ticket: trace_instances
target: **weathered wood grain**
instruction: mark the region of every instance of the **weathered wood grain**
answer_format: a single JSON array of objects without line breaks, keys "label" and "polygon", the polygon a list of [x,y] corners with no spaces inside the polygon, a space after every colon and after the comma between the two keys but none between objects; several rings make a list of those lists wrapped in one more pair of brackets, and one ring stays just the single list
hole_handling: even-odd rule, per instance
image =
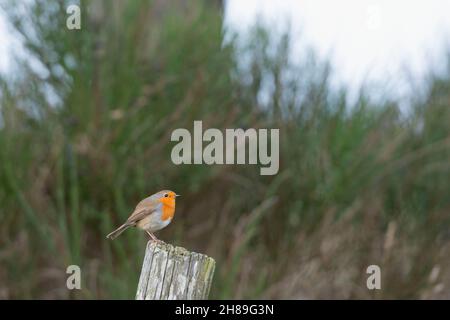
[{"label": "weathered wood grain", "polygon": [[136,300],[180,300],[178,299],[196,300],[207,299],[209,292],[215,268],[215,263],[214,259],[202,254],[190,252],[183,248],[170,245],[163,242],[148,241],[136,295]]}]

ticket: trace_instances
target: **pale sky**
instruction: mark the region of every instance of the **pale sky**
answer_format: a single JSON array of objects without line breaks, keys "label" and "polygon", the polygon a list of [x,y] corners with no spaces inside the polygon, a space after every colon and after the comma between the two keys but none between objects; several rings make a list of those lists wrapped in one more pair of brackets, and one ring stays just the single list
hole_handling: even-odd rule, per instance
[{"label": "pale sky", "polygon": [[[431,65],[438,69],[443,62],[442,57],[446,47],[450,47],[450,0],[295,0],[226,0],[225,26],[242,34],[258,19],[267,21],[272,29],[281,30],[289,19],[293,38],[295,50],[301,50],[306,43],[316,49],[320,56],[330,58],[339,80],[355,88],[368,80],[374,80],[386,83],[392,83],[396,88],[405,83],[400,78],[401,71],[407,69],[420,76]],[[7,72],[11,64],[11,58],[21,52],[18,43],[7,27],[4,16],[0,10],[0,72]]]},{"label": "pale sky", "polygon": [[245,32],[257,19],[267,21],[272,29],[281,29],[289,19],[296,50],[300,50],[307,44],[315,48],[319,55],[331,59],[336,75],[340,80],[354,88],[367,81],[376,81],[386,85],[391,85],[399,97],[403,94],[405,83],[405,70],[409,71],[418,78],[424,75],[429,66],[439,69],[442,65],[445,48],[450,49],[450,0],[270,0],[227,0],[226,25],[240,33]]},{"label": "pale sky", "polygon": [[7,69],[9,65],[10,54],[9,49],[10,48],[12,39],[11,40],[10,32],[7,27],[5,19],[3,15],[3,13],[0,9],[0,72],[5,72]]}]

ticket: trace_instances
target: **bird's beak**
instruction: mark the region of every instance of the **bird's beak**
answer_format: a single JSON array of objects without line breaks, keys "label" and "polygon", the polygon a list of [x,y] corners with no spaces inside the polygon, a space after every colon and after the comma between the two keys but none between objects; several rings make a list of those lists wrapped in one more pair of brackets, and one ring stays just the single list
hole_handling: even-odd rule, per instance
[{"label": "bird's beak", "polygon": [[182,195],[177,194],[174,196],[178,197]]}]

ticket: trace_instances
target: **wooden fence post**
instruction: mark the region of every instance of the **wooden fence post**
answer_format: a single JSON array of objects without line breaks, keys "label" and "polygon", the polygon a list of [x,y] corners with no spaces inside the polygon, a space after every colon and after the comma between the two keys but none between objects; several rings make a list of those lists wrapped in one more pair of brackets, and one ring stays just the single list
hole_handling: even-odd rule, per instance
[{"label": "wooden fence post", "polygon": [[175,247],[164,242],[148,241],[146,251],[140,277],[136,295],[136,300],[174,300],[185,299],[189,300],[196,299],[207,299],[211,284],[215,267],[215,260],[205,255],[188,251],[181,247]]}]

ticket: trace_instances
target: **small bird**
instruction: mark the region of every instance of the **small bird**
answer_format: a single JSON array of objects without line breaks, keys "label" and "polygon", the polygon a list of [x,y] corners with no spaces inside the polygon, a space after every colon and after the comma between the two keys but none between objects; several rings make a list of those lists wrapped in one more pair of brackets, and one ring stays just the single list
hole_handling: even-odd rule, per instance
[{"label": "small bird", "polygon": [[135,209],[125,223],[111,233],[107,235],[107,238],[114,239],[129,227],[137,227],[147,232],[152,240],[158,241],[153,232],[160,230],[167,226],[171,222],[175,212],[175,200],[179,195],[172,191],[168,190],[163,190],[148,197],[139,202]]}]

